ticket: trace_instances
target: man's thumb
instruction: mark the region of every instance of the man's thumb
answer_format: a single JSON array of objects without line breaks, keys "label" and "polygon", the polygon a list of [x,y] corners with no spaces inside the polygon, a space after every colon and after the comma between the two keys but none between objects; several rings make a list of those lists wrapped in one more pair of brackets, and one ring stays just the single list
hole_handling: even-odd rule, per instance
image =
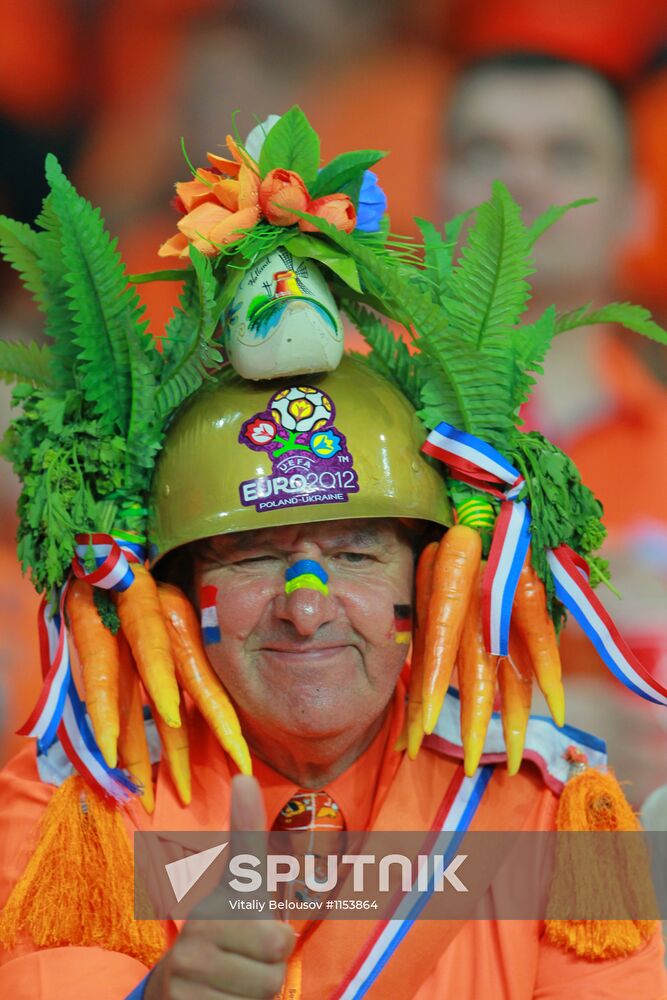
[{"label": "man's thumb", "polygon": [[231,832],[267,831],[267,819],[260,785],[256,778],[246,775],[237,775],[232,779],[231,788],[231,805],[230,828]]}]

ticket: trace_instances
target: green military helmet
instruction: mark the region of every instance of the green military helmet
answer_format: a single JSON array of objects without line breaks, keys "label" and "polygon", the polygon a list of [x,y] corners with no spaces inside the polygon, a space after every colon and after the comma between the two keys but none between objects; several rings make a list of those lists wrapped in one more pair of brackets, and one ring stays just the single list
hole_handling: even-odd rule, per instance
[{"label": "green military helmet", "polygon": [[206,386],[183,408],[168,431],[165,446],[156,464],[150,507],[149,533],[152,563],[180,545],[218,534],[308,522],[355,518],[390,517],[417,519],[448,526],[452,520],[443,477],[420,452],[426,434],[408,400],[392,385],[360,361],[346,357],[335,371],[265,382],[236,382]]}]

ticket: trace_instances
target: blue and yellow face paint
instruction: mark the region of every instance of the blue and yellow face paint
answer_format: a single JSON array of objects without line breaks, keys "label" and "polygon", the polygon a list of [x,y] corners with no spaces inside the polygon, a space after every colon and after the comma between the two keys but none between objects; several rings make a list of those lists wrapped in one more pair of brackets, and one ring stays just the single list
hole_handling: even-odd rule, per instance
[{"label": "blue and yellow face paint", "polygon": [[412,636],[412,607],[408,604],[398,604],[394,606],[394,628],[395,642],[401,644],[406,644],[410,643]]},{"label": "blue and yellow face paint", "polygon": [[285,592],[288,596],[294,591],[307,588],[316,590],[324,595],[328,595],[328,575],[325,569],[315,560],[304,559],[297,562],[285,570]]}]

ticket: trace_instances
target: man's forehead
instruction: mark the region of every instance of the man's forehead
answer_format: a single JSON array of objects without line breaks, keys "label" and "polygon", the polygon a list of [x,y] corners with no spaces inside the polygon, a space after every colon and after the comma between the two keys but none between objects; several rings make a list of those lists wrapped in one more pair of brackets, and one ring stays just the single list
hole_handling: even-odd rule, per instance
[{"label": "man's forehead", "polygon": [[239,551],[250,550],[263,545],[270,545],[276,548],[292,548],[309,541],[332,546],[343,544],[351,544],[358,547],[371,546],[397,536],[402,530],[400,522],[393,519],[351,519],[267,528],[216,536],[209,540],[217,551]]}]

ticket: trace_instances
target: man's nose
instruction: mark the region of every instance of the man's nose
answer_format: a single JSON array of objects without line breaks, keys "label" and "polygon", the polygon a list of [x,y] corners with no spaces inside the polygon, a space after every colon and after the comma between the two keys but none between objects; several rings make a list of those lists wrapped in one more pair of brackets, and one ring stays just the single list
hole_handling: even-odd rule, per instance
[{"label": "man's nose", "polygon": [[291,622],[298,634],[304,636],[312,635],[325,623],[334,620],[336,613],[335,604],[328,591],[328,574],[318,562],[310,560],[300,560],[289,567],[285,574],[284,592],[278,598],[276,604],[276,614],[280,619]]}]

